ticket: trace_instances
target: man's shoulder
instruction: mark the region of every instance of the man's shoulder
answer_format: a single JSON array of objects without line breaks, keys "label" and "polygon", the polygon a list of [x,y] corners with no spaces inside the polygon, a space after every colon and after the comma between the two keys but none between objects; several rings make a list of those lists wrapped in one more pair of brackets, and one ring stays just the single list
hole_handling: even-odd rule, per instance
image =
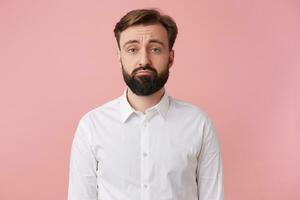
[{"label": "man's shoulder", "polygon": [[107,101],[100,105],[91,109],[84,114],[81,119],[93,117],[98,117],[105,116],[114,115],[119,112],[119,105],[121,98],[121,96],[120,96],[108,101]]},{"label": "man's shoulder", "polygon": [[182,114],[180,115],[184,115],[192,117],[197,117],[202,118],[208,120],[209,118],[208,114],[199,106],[184,100],[179,99],[172,97],[170,97],[171,101],[172,110],[173,110],[176,112]]}]

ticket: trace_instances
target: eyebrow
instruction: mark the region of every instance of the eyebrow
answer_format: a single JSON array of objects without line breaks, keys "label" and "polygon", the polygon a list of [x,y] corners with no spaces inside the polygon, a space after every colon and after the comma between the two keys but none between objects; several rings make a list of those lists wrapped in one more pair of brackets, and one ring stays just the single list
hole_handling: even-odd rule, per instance
[{"label": "eyebrow", "polygon": [[[150,38],[149,43],[157,43],[165,47],[165,45],[162,41],[155,39],[151,39]],[[125,47],[125,46],[129,44],[140,43],[138,40],[130,40],[126,42],[125,42],[123,46],[124,49]]]}]

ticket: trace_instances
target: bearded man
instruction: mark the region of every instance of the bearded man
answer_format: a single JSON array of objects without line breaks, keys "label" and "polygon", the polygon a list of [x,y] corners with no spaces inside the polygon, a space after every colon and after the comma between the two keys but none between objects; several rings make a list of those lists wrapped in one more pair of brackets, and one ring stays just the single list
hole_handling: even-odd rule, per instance
[{"label": "bearded man", "polygon": [[164,86],[169,78],[169,70],[173,64],[174,58],[174,51],[173,47],[177,34],[177,26],[172,18],[153,9],[139,9],[128,12],[116,25],[114,31],[118,46],[118,57],[125,82],[127,86],[123,95],[86,113],[79,122],[73,141],[71,153],[68,200],[223,200],[223,177],[220,150],[217,137],[211,121],[205,113],[197,107],[167,95]]}]

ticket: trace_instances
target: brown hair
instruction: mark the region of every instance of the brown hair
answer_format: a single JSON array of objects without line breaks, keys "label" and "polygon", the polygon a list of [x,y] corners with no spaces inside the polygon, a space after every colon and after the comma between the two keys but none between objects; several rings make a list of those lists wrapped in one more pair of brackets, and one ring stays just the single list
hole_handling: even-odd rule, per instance
[{"label": "brown hair", "polygon": [[169,43],[169,49],[170,51],[173,47],[178,31],[177,26],[175,22],[170,16],[166,15],[162,15],[158,10],[154,9],[137,9],[129,12],[124,16],[121,18],[119,22],[115,25],[114,32],[118,45],[118,46],[120,50],[120,46],[119,41],[121,32],[130,27],[130,26],[143,24],[144,25],[157,24],[161,24],[167,31]]}]

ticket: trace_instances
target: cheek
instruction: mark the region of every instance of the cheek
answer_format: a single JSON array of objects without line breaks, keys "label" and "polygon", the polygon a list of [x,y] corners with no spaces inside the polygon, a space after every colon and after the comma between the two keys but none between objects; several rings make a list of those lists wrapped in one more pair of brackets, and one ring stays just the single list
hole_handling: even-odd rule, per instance
[{"label": "cheek", "polygon": [[168,66],[169,62],[169,57],[164,57],[157,59],[153,60],[153,62],[152,62],[154,66],[155,67],[159,69],[160,69],[160,71],[166,68],[166,67],[170,67]]},{"label": "cheek", "polygon": [[121,59],[122,62],[125,68],[125,66],[128,67],[134,67],[136,63],[136,59],[132,56],[131,57],[127,56],[122,56]]}]

